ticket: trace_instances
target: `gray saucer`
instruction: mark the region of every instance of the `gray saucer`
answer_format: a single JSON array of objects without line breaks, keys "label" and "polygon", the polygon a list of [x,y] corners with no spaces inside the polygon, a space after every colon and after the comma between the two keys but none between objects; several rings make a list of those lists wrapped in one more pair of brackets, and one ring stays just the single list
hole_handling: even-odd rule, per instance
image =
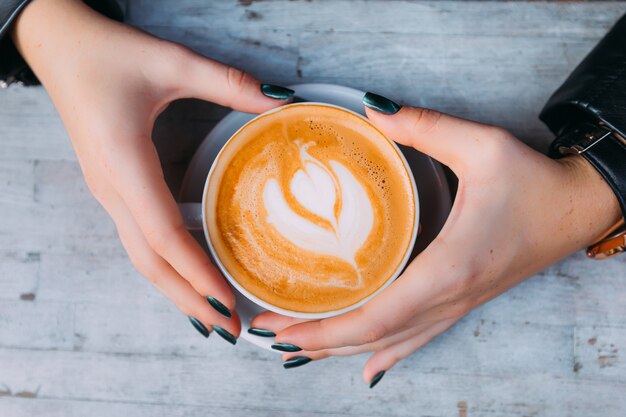
[{"label": "gray saucer", "polygon": [[[451,209],[452,204],[448,182],[440,164],[429,157],[413,149],[401,146],[401,149],[410,165],[414,175],[418,191],[420,204],[420,219],[422,230],[416,241],[412,257],[423,250],[436,236],[443,226]],[[244,124],[256,115],[232,111],[217,124],[200,145],[190,163],[183,181],[179,197],[179,202],[201,202],[206,178],[213,161],[225,142]],[[361,99],[365,93],[351,88],[330,84],[300,84],[289,87],[294,89],[299,100],[308,101],[323,102],[341,106],[364,115],[364,111]],[[260,347],[270,350],[273,339],[249,335],[247,331],[253,318],[266,310],[256,305],[234,289],[237,299],[237,311],[242,321],[242,338]],[[202,231],[192,233],[208,253],[206,242]]]}]

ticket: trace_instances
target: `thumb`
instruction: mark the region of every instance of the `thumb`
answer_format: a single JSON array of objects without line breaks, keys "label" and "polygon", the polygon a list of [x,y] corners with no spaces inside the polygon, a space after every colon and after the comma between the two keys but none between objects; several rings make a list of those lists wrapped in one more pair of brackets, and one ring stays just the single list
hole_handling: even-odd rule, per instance
[{"label": "thumb", "polygon": [[212,60],[194,53],[183,79],[184,84],[180,87],[177,98],[196,98],[208,101],[244,112],[251,113],[261,113],[287,103],[293,97],[294,91],[284,87],[267,84],[262,84],[252,76],[238,69]]},{"label": "thumb", "polygon": [[363,98],[367,116],[386,136],[403,145],[412,147],[432,157],[454,169],[459,167],[461,163],[480,151],[480,141],[487,136],[490,126],[485,125],[452,116],[425,108],[407,107],[402,107],[396,103],[382,96],[368,92]]}]

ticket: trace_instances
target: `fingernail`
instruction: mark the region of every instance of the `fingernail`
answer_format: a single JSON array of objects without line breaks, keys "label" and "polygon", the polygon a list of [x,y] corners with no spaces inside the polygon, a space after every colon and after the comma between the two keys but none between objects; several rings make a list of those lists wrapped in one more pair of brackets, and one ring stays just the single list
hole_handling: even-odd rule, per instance
[{"label": "fingernail", "polygon": [[310,362],[311,362],[312,359],[308,357],[304,356],[299,356],[288,359],[283,364],[283,368],[288,369],[298,367],[306,364]]},{"label": "fingernail", "polygon": [[217,311],[224,316],[228,318],[229,318],[233,317],[229,309],[225,305],[215,298],[210,296],[205,297],[209,304]]},{"label": "fingernail", "polygon": [[362,100],[363,104],[369,108],[385,114],[391,115],[396,113],[400,110],[402,106],[387,98],[367,91]]},{"label": "fingernail", "polygon": [[208,338],[210,333],[209,332],[207,328],[198,320],[194,317],[190,316],[188,316],[188,318],[191,323],[198,332],[202,334],[205,338]]},{"label": "fingernail", "polygon": [[275,337],[276,335],[275,333],[269,330],[258,328],[249,328],[247,333],[254,335],[264,337]]},{"label": "fingernail", "polygon": [[212,326],[215,332],[225,340],[233,345],[235,345],[237,341],[237,339],[229,332],[223,328],[222,328],[218,326],[214,325]]},{"label": "fingernail", "polygon": [[286,352],[295,352],[303,350],[299,347],[295,345],[287,343],[276,343],[271,346],[271,348],[279,351]]},{"label": "fingernail", "polygon": [[275,99],[286,100],[294,96],[295,91],[288,88],[270,84],[261,84],[261,92],[266,96]]},{"label": "fingernail", "polygon": [[370,389],[377,385],[383,377],[384,376],[386,371],[383,370],[383,371],[378,372],[372,379],[369,386]]}]

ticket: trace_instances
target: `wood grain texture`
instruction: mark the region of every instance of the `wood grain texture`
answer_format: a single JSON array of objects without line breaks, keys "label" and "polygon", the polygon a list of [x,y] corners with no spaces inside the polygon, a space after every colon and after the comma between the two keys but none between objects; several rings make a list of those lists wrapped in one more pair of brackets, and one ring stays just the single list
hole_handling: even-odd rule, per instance
[{"label": "wood grain texture", "polygon": [[[387,416],[391,417],[440,416],[565,416],[614,417],[626,413],[626,255],[603,262],[589,262],[581,252],[573,255],[469,314],[443,335],[394,368],[374,390],[368,390],[360,374],[367,356],[328,359],[286,372],[278,355],[257,349],[242,341],[234,348],[213,334],[208,341],[198,336],[182,314],[133,269],[117,237],[113,223],[89,193],[62,124],[44,89],[14,87],[0,93],[0,417],[75,416],[191,417],[208,415],[245,416]],[[421,104],[466,117],[505,126],[534,147],[543,148],[551,136],[536,117],[547,97],[626,9],[626,2],[334,1],[130,0],[123,2],[131,23],[159,36],[186,44],[202,53],[250,71],[259,78],[274,83],[329,82],[380,92],[405,103]],[[193,99],[175,102],[158,120],[153,134],[170,186],[176,194],[186,164],[203,137],[228,110]]]}]

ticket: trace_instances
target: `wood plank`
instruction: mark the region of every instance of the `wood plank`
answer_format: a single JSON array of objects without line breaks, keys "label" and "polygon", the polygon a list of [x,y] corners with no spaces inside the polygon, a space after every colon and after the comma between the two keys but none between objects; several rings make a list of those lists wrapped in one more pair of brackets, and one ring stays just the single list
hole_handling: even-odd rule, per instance
[{"label": "wood plank", "polygon": [[[391,97],[401,103],[433,108],[462,117],[505,127],[536,148],[543,148],[552,136],[538,119],[539,110],[571,70],[596,43],[596,39],[576,39],[546,38],[539,42],[535,39],[522,37],[505,38],[483,37],[450,37],[438,35],[420,35],[419,42],[429,47],[417,49],[415,35],[382,33],[363,34],[338,32],[328,33],[307,32],[302,35],[300,52],[303,57],[300,67],[304,79],[320,82],[333,82],[365,90],[372,90]],[[385,50],[385,54],[372,55],[371,49]],[[554,60],[555,51],[568,52]]]},{"label": "wood plank", "polygon": [[[106,296],[118,302],[81,303],[76,305],[75,330],[76,341],[75,348],[82,351],[169,355],[176,356],[206,356],[207,341],[200,337],[184,315],[168,300],[162,297],[155,299],[141,299],[120,303],[118,293],[111,292]],[[156,297],[156,289],[150,289]],[[212,340],[211,347],[216,342]]]},{"label": "wood plank", "polygon": [[560,264],[559,273],[577,287],[575,302],[576,313],[576,320],[579,325],[591,325],[608,326],[615,325],[626,326],[626,257],[620,256],[601,262],[591,261],[581,252],[570,258],[566,263]]},{"label": "wood plank", "polygon": [[[102,401],[80,400],[28,399],[16,397],[0,398],[0,410],[5,416],[18,417],[44,416],[50,417],[118,416],[141,417],[205,417],[209,415],[222,415],[230,417],[249,417],[254,411],[254,416],[289,417],[294,416],[289,412],[283,412],[279,410],[272,410],[259,413],[251,407],[242,406],[238,408],[232,407],[225,408],[212,405],[208,406],[126,403]],[[313,411],[299,410],[298,417],[318,417],[321,415]],[[352,415],[347,413],[336,413],[335,416],[347,416]],[[371,413],[361,417],[378,417]]]},{"label": "wood plank", "polygon": [[626,344],[626,326],[607,326],[594,325],[590,326],[581,326],[577,328],[575,344],[575,369],[580,376],[586,379],[592,379],[604,381],[615,381],[626,382],[626,361],[623,357]]},{"label": "wood plank", "polygon": [[576,296],[577,288],[567,279],[558,274],[557,266],[553,266],[538,274],[529,278],[515,287],[480,307],[479,312],[479,317],[486,320],[494,320],[505,323],[538,323],[556,325],[568,325],[572,326],[576,324],[576,312],[574,300]]},{"label": "wood plank", "polygon": [[[538,372],[527,371],[499,376],[468,374],[461,370],[455,373],[425,372],[414,369],[418,358],[393,369],[373,392],[368,390],[360,377],[360,357],[310,364],[293,372],[282,370],[278,361],[258,361],[258,352],[232,348],[227,355],[217,356],[208,349],[206,358],[189,358],[88,354],[84,353],[55,351],[51,352],[0,349],[0,362],[6,364],[0,375],[0,384],[7,393],[22,393],[39,398],[158,404],[169,404],[255,410],[255,415],[272,415],[277,412],[298,414],[313,405],[316,415],[364,415],[413,416],[416,412],[430,416],[457,415],[463,402],[471,415],[544,416],[580,415],[591,416],[617,415],[626,410],[622,394],[626,387],[625,383],[557,378]],[[312,387],[317,400],[311,405]]]},{"label": "wood plank", "polygon": [[[608,2],[606,12],[600,16],[588,13],[587,6],[576,7],[527,4],[487,3],[480,6],[456,2],[418,3],[394,3],[394,7],[384,7],[381,2],[363,3],[333,2],[333,8],[318,8],[300,3],[286,2],[277,14],[276,4],[256,3],[247,9],[233,3],[222,3],[216,7],[205,7],[197,2],[186,1],[176,15],[165,19],[153,3],[132,2],[131,21],[160,36],[187,44],[209,56],[245,69],[262,78],[284,83],[317,81],[338,83],[366,90],[376,90],[402,102],[432,107],[461,116],[504,126],[537,149],[544,149],[551,136],[536,116],[550,94],[621,14],[622,9]],[[235,33],[207,29],[201,21],[237,27]],[[480,25],[466,23],[480,15]],[[372,21],[373,27],[364,28],[360,21]],[[272,14],[256,9],[264,7],[272,9]],[[415,36],[424,47],[416,49]],[[273,59],[269,68],[266,57],[269,53]],[[384,50],[385,54],[371,54],[372,50]],[[512,19],[511,7],[516,7],[516,17]],[[287,18],[290,7],[298,10]],[[263,18],[245,18],[252,13]],[[294,39],[288,46],[283,43],[285,39]],[[245,26],[238,23],[247,19]],[[513,83],[509,80],[527,80]],[[384,25],[391,23],[393,30]]]},{"label": "wood plank", "polygon": [[12,85],[11,88],[0,90],[0,118],[4,118],[5,122],[13,120],[13,123],[1,124],[4,130],[12,124],[19,126],[15,119],[21,117],[33,119],[42,118],[58,118],[58,114],[45,89],[38,87],[20,88]]},{"label": "wood plank", "polygon": [[285,84],[297,81],[298,53],[297,47],[298,41],[298,35],[294,32],[279,31],[271,27],[255,30],[242,31],[238,28],[229,32],[219,31],[212,27],[196,26],[186,26],[182,28],[174,26],[156,26],[139,24],[138,26],[157,36],[176,42],[181,43],[208,57],[245,70],[266,82]]},{"label": "wood plank", "polygon": [[82,212],[84,217],[100,217],[101,213],[99,204],[91,194],[85,182],[79,165],[76,160],[69,161],[47,160],[37,160],[34,168],[34,172],[36,183],[36,187],[34,199],[38,204],[43,206],[47,209],[65,211],[69,210]]},{"label": "wood plank", "polygon": [[[23,198],[15,198],[5,201],[2,206],[3,227],[0,231],[0,247],[11,248],[11,253],[38,253],[47,252],[67,253],[91,251],[104,254],[114,252],[120,254],[120,246],[114,224],[103,209],[92,196],[85,183],[76,160],[43,159],[30,162],[30,175],[23,177],[25,182],[29,178],[30,184],[19,185]],[[7,166],[23,163],[17,159],[7,162]]]},{"label": "wood plank", "polygon": [[0,205],[3,206],[9,204],[19,205],[31,203],[34,199],[35,186],[34,169],[34,161],[26,159],[8,160],[0,159]]},{"label": "wood plank", "polygon": [[[8,299],[12,300],[23,299],[29,301],[35,298],[39,280],[40,260],[40,252],[25,252],[13,251],[2,244],[3,252],[0,252],[0,299]],[[7,253],[3,250],[9,250]]]},{"label": "wood plank", "polygon": [[618,256],[601,262],[590,261],[583,252],[578,252],[557,263],[535,276],[530,278],[511,290],[481,307],[481,317],[493,319],[506,317],[506,321],[527,321],[535,323],[589,326],[595,325],[618,326],[626,326],[626,258]]},{"label": "wood plank", "polygon": [[[545,371],[553,375],[565,376],[571,374],[574,362],[573,353],[574,326],[554,325],[517,321],[503,314],[497,319],[488,319],[478,310],[464,319],[444,337],[434,343],[434,347],[425,351],[425,358],[418,364],[416,369],[426,371],[434,370],[455,372],[460,369],[468,372],[485,373],[498,375],[515,371],[519,365],[519,371]],[[97,303],[79,304],[76,309],[76,333],[80,340],[80,349],[85,351],[188,356],[202,355],[204,351],[200,339],[183,315],[167,300],[144,300],[140,302]],[[513,355],[518,359],[514,363],[491,360],[495,356],[501,355],[505,352],[509,357]],[[240,342],[248,348],[247,342]],[[116,295],[110,299],[119,299]]]},{"label": "wood plank", "polygon": [[41,252],[45,251],[67,253],[91,251],[96,252],[101,250],[103,254],[113,252],[120,253],[120,246],[113,223],[102,208],[97,208],[99,215],[86,215],[80,208],[68,209],[50,207],[34,204],[30,206],[9,206],[4,208],[2,215],[4,223],[0,235],[0,243],[4,249],[9,247],[11,251],[24,252]]},{"label": "wood plank", "polygon": [[38,301],[0,301],[0,346],[7,347],[37,349],[64,349],[69,350],[73,349],[74,333],[74,306],[62,303],[42,303]]},{"label": "wood plank", "polygon": [[[30,110],[17,114],[0,114],[0,119],[2,146],[0,157],[4,160],[14,159],[21,160],[25,159],[38,160],[46,159],[59,160],[75,160],[75,156],[68,137],[61,121],[57,115],[34,114]],[[47,96],[40,96],[38,100],[47,101]],[[24,88],[19,91],[28,90]]]},{"label": "wood plank", "polygon": [[460,1],[365,1],[335,0],[321,8],[317,2],[283,0],[275,1],[228,1],[207,3],[202,0],[180,0],[174,13],[163,12],[171,9],[167,0],[134,0],[129,3],[129,20],[132,24],[157,26],[202,27],[244,32],[269,27],[277,30],[350,32],[373,33],[383,32],[417,34],[439,33],[447,35],[478,36],[533,36],[544,38],[550,36],[601,37],[624,11],[623,3],[610,1],[557,3],[510,1],[502,2]]},{"label": "wood plank", "polygon": [[159,298],[163,297],[154,289],[150,283],[136,272],[127,256],[120,246],[118,255],[91,253],[76,250],[69,254],[60,254],[44,253],[41,258],[41,278],[37,298],[46,301],[55,301],[105,303],[113,298],[119,302],[139,303],[149,299]]}]

